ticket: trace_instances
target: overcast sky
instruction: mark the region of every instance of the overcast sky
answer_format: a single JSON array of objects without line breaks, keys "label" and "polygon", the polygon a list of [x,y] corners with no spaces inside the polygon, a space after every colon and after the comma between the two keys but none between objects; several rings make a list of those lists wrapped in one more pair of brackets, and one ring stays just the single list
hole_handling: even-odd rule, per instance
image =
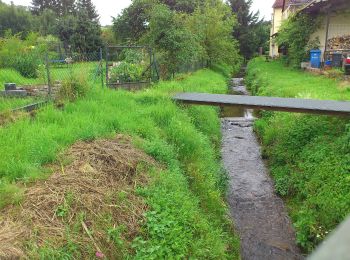
[{"label": "overcast sky", "polygon": [[[112,21],[111,16],[116,17],[121,11],[121,10],[131,4],[131,0],[93,0],[94,3],[100,15],[100,20],[102,25],[106,25],[111,24]],[[253,5],[253,10],[259,10],[262,17],[265,17],[266,21],[270,19],[272,11],[272,7],[274,0],[253,0],[254,4]],[[13,0],[14,4],[19,5],[29,6],[32,0]],[[10,3],[12,0],[1,0],[6,3]]]}]

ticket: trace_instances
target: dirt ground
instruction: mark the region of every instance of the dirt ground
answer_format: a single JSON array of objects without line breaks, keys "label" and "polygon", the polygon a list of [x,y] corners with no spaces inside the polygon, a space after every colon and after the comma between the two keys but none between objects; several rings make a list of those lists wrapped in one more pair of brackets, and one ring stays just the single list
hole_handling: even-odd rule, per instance
[{"label": "dirt ground", "polygon": [[126,253],[130,252],[130,242],[138,235],[143,219],[143,213],[147,210],[147,206],[141,197],[137,196],[135,189],[148,183],[148,172],[152,167],[156,167],[155,161],[133,146],[129,137],[119,135],[111,140],[100,140],[89,142],[79,142],[73,145],[64,156],[60,156],[60,162],[50,167],[55,171],[47,180],[39,181],[25,189],[24,198],[20,205],[7,207],[0,212],[0,259],[37,258],[41,248],[62,248],[69,243],[79,246],[79,255],[83,260],[97,254],[114,259],[121,259]]}]

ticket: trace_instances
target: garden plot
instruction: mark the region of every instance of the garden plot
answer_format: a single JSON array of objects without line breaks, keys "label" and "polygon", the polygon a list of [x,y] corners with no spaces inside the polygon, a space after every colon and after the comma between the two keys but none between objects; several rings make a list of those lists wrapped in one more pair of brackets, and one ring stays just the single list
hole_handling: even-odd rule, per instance
[{"label": "garden plot", "polygon": [[140,89],[147,86],[154,80],[158,80],[159,77],[154,56],[151,49],[147,47],[137,46],[132,47],[116,46],[108,47],[107,60],[107,68],[106,75],[107,85],[112,88],[122,88],[132,90]]}]

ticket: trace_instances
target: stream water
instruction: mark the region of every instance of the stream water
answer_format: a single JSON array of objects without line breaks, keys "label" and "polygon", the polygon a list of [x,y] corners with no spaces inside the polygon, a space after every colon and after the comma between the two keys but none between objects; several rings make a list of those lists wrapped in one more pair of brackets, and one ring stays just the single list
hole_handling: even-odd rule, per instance
[{"label": "stream water", "polygon": [[[254,114],[253,110],[249,110],[230,108],[222,108],[222,132],[223,136],[222,145],[222,156],[225,168],[229,175],[230,179],[229,191],[227,199],[230,207],[230,211],[235,223],[235,226],[241,238],[241,255],[243,260],[303,259],[295,242],[295,233],[282,200],[274,193],[274,186],[261,155],[260,146],[255,135],[253,130]],[[240,78],[231,80],[230,93],[233,94],[245,95],[249,94],[245,88],[243,79]]]}]

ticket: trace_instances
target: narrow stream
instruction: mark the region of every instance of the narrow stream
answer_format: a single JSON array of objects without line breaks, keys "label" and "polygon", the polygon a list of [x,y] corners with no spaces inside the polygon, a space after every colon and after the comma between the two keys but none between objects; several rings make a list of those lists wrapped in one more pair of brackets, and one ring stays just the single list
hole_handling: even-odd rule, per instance
[{"label": "narrow stream", "polygon": [[[231,108],[222,108],[222,132],[223,136],[222,145],[222,156],[225,168],[229,174],[230,180],[228,199],[231,214],[234,220],[236,228],[241,238],[241,255],[243,260],[303,259],[295,242],[295,233],[282,200],[275,194],[273,182],[269,175],[261,155],[260,146],[253,131],[254,114],[252,110],[248,110]],[[231,94],[248,95],[243,78],[232,79],[230,89]]]}]

